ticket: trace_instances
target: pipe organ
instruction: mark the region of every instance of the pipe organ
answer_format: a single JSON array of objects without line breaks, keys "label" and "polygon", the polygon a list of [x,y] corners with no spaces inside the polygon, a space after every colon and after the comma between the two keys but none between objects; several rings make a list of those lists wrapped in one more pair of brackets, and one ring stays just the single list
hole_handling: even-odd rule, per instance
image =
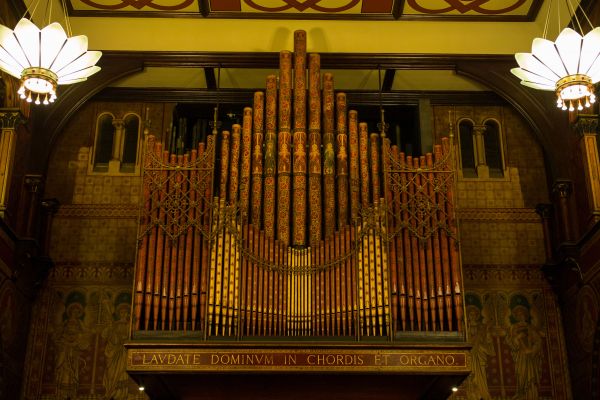
[{"label": "pipe organ", "polygon": [[418,157],[403,154],[384,134],[370,133],[356,111],[348,110],[345,93],[334,91],[334,75],[320,72],[319,54],[310,54],[307,61],[305,32],[297,31],[294,38],[294,53],[281,51],[279,76],[267,76],[265,92],[256,92],[252,107],[244,108],[242,125],[209,137],[187,155],[172,155],[152,136],[147,137],[143,181],[143,204],[141,208],[134,291],[133,332],[195,332],[202,338],[291,337],[345,337],[358,340],[365,337],[396,338],[404,333],[435,332],[459,332],[463,330],[462,282],[453,195],[454,175],[451,140],[444,138],[431,153]]}]

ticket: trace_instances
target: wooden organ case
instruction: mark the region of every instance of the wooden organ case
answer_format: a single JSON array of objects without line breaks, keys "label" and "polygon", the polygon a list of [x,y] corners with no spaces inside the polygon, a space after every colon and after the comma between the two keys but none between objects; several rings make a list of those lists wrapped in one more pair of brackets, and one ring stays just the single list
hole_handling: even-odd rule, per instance
[{"label": "wooden organ case", "polygon": [[[453,148],[447,137],[432,152],[420,157],[405,156],[384,134],[370,133],[355,111],[348,109],[345,93],[335,92],[332,73],[321,74],[319,54],[306,54],[306,32],[296,31],[294,37],[294,53],[281,51],[279,76],[267,76],[265,91],[255,92],[253,106],[244,108],[242,124],[209,137],[186,155],[169,154],[153,136],[147,137],[143,177],[143,204],[141,208],[134,288],[132,339],[128,346],[128,371],[138,382],[154,374],[209,373],[225,374],[274,372],[288,374],[318,373],[355,374],[411,374],[445,376],[443,392],[470,372],[469,357],[464,335],[462,283],[453,196],[454,186]],[[173,398],[219,398],[189,396],[180,384]]]}]

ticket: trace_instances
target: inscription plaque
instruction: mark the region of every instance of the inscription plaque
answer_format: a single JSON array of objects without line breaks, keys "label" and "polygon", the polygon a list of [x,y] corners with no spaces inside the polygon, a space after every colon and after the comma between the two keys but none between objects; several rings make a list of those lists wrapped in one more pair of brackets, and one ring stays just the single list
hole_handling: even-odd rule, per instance
[{"label": "inscription plaque", "polygon": [[261,371],[297,371],[320,372],[334,371],[359,372],[379,371],[384,372],[462,372],[470,370],[470,362],[467,350],[440,350],[436,351],[400,350],[393,349],[388,350],[308,349],[185,349],[175,350],[153,349],[128,349],[128,368],[129,372],[140,371],[189,372],[194,371],[217,372],[236,371],[244,372]]}]

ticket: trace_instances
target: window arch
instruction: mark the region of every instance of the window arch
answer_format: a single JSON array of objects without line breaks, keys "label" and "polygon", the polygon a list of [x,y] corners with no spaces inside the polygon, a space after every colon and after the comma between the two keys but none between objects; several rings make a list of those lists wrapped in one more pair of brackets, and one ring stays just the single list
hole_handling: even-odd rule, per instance
[{"label": "window arch", "polygon": [[459,120],[459,134],[460,156],[461,166],[463,177],[473,178],[477,176],[475,158],[475,151],[473,135],[474,122],[468,119]]},{"label": "window arch", "polygon": [[96,127],[93,150],[90,152],[93,154],[90,164],[90,172],[114,174],[126,173],[139,173],[139,154],[141,146],[140,140],[141,134],[141,117],[136,112],[126,112],[123,117],[107,111],[104,111],[99,113],[96,119]]},{"label": "window arch", "polygon": [[134,172],[137,162],[139,142],[140,125],[141,119],[137,114],[131,113],[124,116],[123,121],[123,132],[121,158],[121,172]]},{"label": "window arch", "polygon": [[115,118],[113,114],[108,112],[104,112],[99,115],[96,122],[96,130],[94,147],[93,168],[93,172],[108,172],[109,162],[112,157],[114,136],[115,132],[114,121]]},{"label": "window arch", "polygon": [[492,119],[485,120],[484,142],[485,156],[486,163],[489,169],[489,176],[493,178],[504,177],[504,167],[500,126],[496,120]]}]

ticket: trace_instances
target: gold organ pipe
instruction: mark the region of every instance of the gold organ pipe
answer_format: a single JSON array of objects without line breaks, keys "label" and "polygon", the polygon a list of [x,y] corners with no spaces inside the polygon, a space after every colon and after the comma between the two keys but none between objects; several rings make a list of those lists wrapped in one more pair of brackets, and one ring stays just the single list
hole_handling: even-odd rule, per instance
[{"label": "gold organ pipe", "polygon": [[[184,281],[183,277],[184,273],[185,251],[185,237],[178,231],[177,246],[177,265],[176,284],[175,305],[176,309],[175,314],[175,329],[179,330],[181,325],[182,307],[183,301],[183,285]],[[178,185],[177,186],[177,198],[182,199],[187,188],[185,176],[185,172],[182,168],[189,158],[187,154],[183,156],[179,155],[177,157],[177,165],[181,168],[176,171]],[[181,208],[178,212],[178,220],[179,222],[176,229],[182,229],[179,227],[183,226],[186,216]]]},{"label": "gold organ pipe", "polygon": [[[416,316],[417,323],[416,330],[421,330],[422,326],[422,300],[420,271],[419,258],[419,249],[418,240],[412,233],[410,236],[413,276],[413,283],[415,296]],[[416,179],[412,170],[416,169],[415,164],[415,159],[417,163],[419,158],[413,159],[413,156],[407,156],[407,164],[411,169],[408,174],[409,190],[409,195],[412,200],[415,196],[415,179]],[[413,215],[410,219],[410,222],[413,233],[416,229],[416,222]]]},{"label": "gold organ pipe", "polygon": [[221,165],[220,186],[219,197],[225,200],[227,199],[227,180],[229,175],[228,171],[229,167],[229,158],[230,154],[229,143],[229,139],[230,133],[227,131],[223,131],[222,134],[223,139],[221,145]]},{"label": "gold organ pipe", "polygon": [[241,128],[239,124],[232,124],[231,143],[231,154],[229,184],[229,204],[234,204],[238,201],[239,178],[240,151],[241,149],[241,137],[240,132]]},{"label": "gold organ pipe", "polygon": [[[436,231],[433,236],[433,253],[435,269],[436,293],[437,308],[439,323],[439,329],[444,331],[444,284],[442,268],[442,258],[440,246],[440,212],[436,212],[432,213],[432,223],[435,228],[436,226]],[[438,164],[442,157],[441,151],[441,146],[435,144],[434,149],[434,165]],[[431,195],[435,204],[439,204],[442,194],[436,196],[435,190]]]},{"label": "gold organ pipe", "polygon": [[[351,258],[347,258],[345,262],[346,276],[346,307],[347,329],[347,335],[352,335],[353,327],[353,296],[352,294],[355,287],[354,283],[353,272],[354,270],[353,265]],[[352,250],[351,240],[350,236],[351,232],[351,227],[347,225],[344,229],[344,244],[345,254],[349,254]]]},{"label": "gold organ pipe", "polygon": [[[347,308],[346,293],[347,295],[346,278],[347,272],[346,267],[347,265],[344,261],[339,267],[341,273],[340,278],[339,287],[341,300],[340,304],[341,328],[340,335],[345,336],[347,335],[347,317],[346,312]],[[346,255],[345,240],[345,232],[348,225],[344,225],[340,230],[339,239],[340,256]]]},{"label": "gold organ pipe", "polygon": [[[192,230],[193,238],[193,255],[192,266],[191,289],[191,331],[197,331],[197,322],[199,307],[200,283],[201,279],[200,274],[202,250],[201,243],[203,240],[201,230],[201,226],[194,226]],[[201,222],[201,217],[204,206],[202,195],[203,186],[200,180],[203,176],[202,170],[199,172],[194,170],[192,174],[194,183],[199,185],[192,191],[192,199],[196,204],[193,214],[194,220]],[[205,157],[204,148],[204,143],[199,143],[195,164],[198,165],[199,160],[201,160]]]},{"label": "gold organ pipe", "polygon": [[278,130],[277,189],[277,228],[279,240],[286,244],[290,244],[290,197],[292,184],[290,175],[292,171],[292,149],[291,126],[291,101],[292,79],[292,54],[288,51],[281,51],[280,56],[279,89],[279,102],[278,115],[279,119]]},{"label": "gold organ pipe", "polygon": [[[386,237],[391,237],[391,234],[395,232],[395,218],[396,212],[390,187],[391,163],[391,156],[390,139],[385,138],[382,147],[382,158],[384,182],[385,210],[387,215],[386,228]],[[389,254],[389,264],[391,285],[390,289],[391,303],[391,325],[392,331],[396,331],[398,310],[398,271],[396,255],[396,237],[392,237],[387,243]]]},{"label": "gold organ pipe", "polygon": [[[340,335],[341,315],[341,292],[340,294],[341,271],[338,264],[333,266],[334,272],[334,281],[332,287],[332,294],[335,299],[335,309],[334,307],[336,325],[335,332],[336,335]],[[334,260],[339,259],[340,255],[340,235],[339,231],[335,231],[333,239],[334,250]]]},{"label": "gold organ pipe", "polygon": [[379,164],[378,133],[371,133],[370,138],[370,144],[371,166],[371,177],[372,181],[371,183],[372,193],[373,197],[372,200],[374,204],[379,202],[381,193],[380,193],[379,170]]},{"label": "gold organ pipe", "polygon": [[[412,248],[410,236],[407,228],[403,229],[404,261],[406,274],[408,303],[409,319],[410,322],[409,327],[410,331],[415,329],[415,288],[413,276],[413,261]],[[400,165],[402,170],[401,175],[401,186],[406,187],[410,184],[409,175],[404,169],[411,165],[412,161],[407,159],[402,151],[400,154]],[[408,205],[408,194],[406,190],[403,190],[401,196],[402,221],[409,221],[409,214],[407,209]]]},{"label": "gold organ pipe", "polygon": [[[171,238],[169,245],[171,253],[170,265],[169,269],[170,273],[169,279],[168,306],[168,329],[172,330],[176,329],[175,312],[176,281],[177,275],[178,252],[176,239]],[[176,172],[177,162],[177,156],[173,153],[170,160],[171,172],[170,170],[169,189],[175,191],[175,196],[177,197],[177,191],[180,189],[177,181],[178,177]],[[175,235],[175,231],[177,224],[172,221],[169,225],[171,229],[171,234]],[[172,214],[175,221],[179,221],[179,211],[177,210]]]},{"label": "gold organ pipe", "polygon": [[[427,252],[426,256],[427,260],[428,280],[429,304],[429,310],[431,314],[431,329],[436,332],[437,329],[436,298],[436,282],[435,271],[437,267],[436,263],[436,259],[434,255],[435,240],[433,235],[428,235],[427,246]],[[427,171],[426,178],[426,185],[427,189],[425,192],[428,196],[430,203],[435,205],[434,173],[432,172],[433,168],[433,157],[431,153],[426,153],[426,167]],[[436,229],[434,212],[432,212],[430,226],[432,229]]]},{"label": "gold organ pipe", "polygon": [[320,58],[318,54],[310,54],[309,59],[309,160],[309,202],[308,202],[310,217],[310,238],[309,243],[314,246],[318,244],[321,239],[321,203],[322,199],[321,182],[321,93]]},{"label": "gold organ pipe", "polygon": [[242,217],[242,221],[246,222],[249,221],[249,198],[251,165],[252,143],[252,108],[246,106],[243,111],[242,130],[241,163],[240,185],[239,189],[240,195],[240,210]]},{"label": "gold organ pipe", "polygon": [[[241,311],[239,307],[240,293],[241,267],[240,252],[241,250],[235,240],[231,239],[234,247],[234,275],[233,279],[234,283],[233,291],[233,295],[232,299],[230,303],[231,307],[232,316],[230,320],[231,322],[230,335],[237,335],[237,332],[241,329],[238,323],[238,316]],[[241,232],[241,227],[236,223],[235,229],[238,234],[242,233]]]},{"label": "gold organ pipe", "polygon": [[293,218],[289,221],[293,229],[291,242],[297,245],[305,245],[306,227],[307,189],[306,174],[307,167],[306,146],[306,48],[306,32],[301,30],[294,31],[294,85],[293,98],[294,118],[293,141],[294,145],[293,166],[293,181],[294,207]]},{"label": "gold organ pipe", "polygon": [[349,167],[350,189],[350,220],[352,224],[358,217],[358,211],[360,207],[360,182],[359,153],[358,122],[357,111],[351,109],[348,114],[348,129],[349,135],[348,139],[349,145]]},{"label": "gold organ pipe", "polygon": [[[190,296],[192,272],[192,258],[194,250],[194,225],[188,222],[184,252],[183,292],[183,330],[187,332],[190,312]],[[187,179],[185,179],[185,188],[188,193],[190,201],[188,208],[187,221],[193,221],[195,216],[195,210],[192,206],[195,202],[195,188],[188,183],[194,181],[196,172],[194,167],[197,157],[197,152],[194,148],[189,156],[184,157],[184,167],[189,168],[185,173]]]},{"label": "gold organ pipe", "polygon": [[266,95],[266,128],[265,143],[264,166],[264,198],[263,202],[264,214],[264,230],[268,238],[275,236],[275,209],[276,202],[275,198],[276,184],[275,175],[277,171],[276,160],[276,150],[277,144],[275,119],[277,103],[277,84],[275,75],[269,75],[267,78]]},{"label": "gold organ pipe", "polygon": [[[232,223],[229,220],[230,217],[225,217],[224,223],[219,231],[223,236],[223,245],[220,256],[223,260],[221,277],[222,279],[222,287],[221,296],[219,300],[221,307],[221,325],[216,327],[221,330],[221,335],[224,336],[228,335],[229,315],[230,306],[229,302],[231,285],[233,283],[231,277],[231,235],[228,226]],[[228,208],[227,203],[223,207]]]},{"label": "gold organ pipe", "polygon": [[359,145],[360,163],[361,185],[361,191],[362,207],[367,208],[370,202],[369,193],[369,175],[368,162],[369,164],[368,155],[368,142],[367,123],[359,123]]},{"label": "gold organ pipe", "polygon": [[[425,244],[421,238],[417,239],[419,254],[419,258],[418,260],[420,269],[422,302],[423,324],[420,329],[427,331],[429,323],[429,303],[427,281],[427,268],[425,256]],[[425,157],[421,156],[420,158],[415,157],[413,160],[414,164],[414,169],[418,171],[415,174],[415,196],[419,197],[423,196],[422,190],[424,182],[422,181],[423,175],[420,171],[425,167]],[[424,235],[424,226],[421,223],[418,230],[421,237]]]},{"label": "gold organ pipe", "polygon": [[335,161],[334,138],[334,90],[333,75],[330,73],[323,73],[323,118],[324,124],[323,147],[323,180],[324,208],[323,212],[325,237],[326,239],[333,235],[336,225],[335,218],[336,214],[335,209]]},{"label": "gold organ pipe", "polygon": [[[166,241],[168,246],[168,239],[165,241],[164,231],[158,226],[157,233],[157,247],[155,277],[154,285],[153,308],[153,324],[152,329],[158,329],[158,323],[161,300],[161,289],[167,281],[163,279],[163,271],[167,270],[167,267],[164,256]],[[168,164],[169,155],[167,151],[162,151],[162,143],[157,143],[156,155],[159,156],[162,152],[162,160],[164,164]],[[166,196],[167,187],[163,187],[159,189],[159,200],[161,205],[164,201]],[[160,207],[158,219],[159,218],[160,223],[166,223],[166,215],[163,207]],[[168,170],[164,169],[160,171],[161,181],[166,181],[167,171]],[[162,317],[164,318],[164,312]]]},{"label": "gold organ pipe", "polygon": [[[462,294],[458,247],[457,239],[458,235],[456,223],[454,216],[454,208],[453,191],[454,175],[450,175],[447,194],[446,210],[449,220],[449,227],[451,235],[449,243],[450,251],[451,271],[454,302],[454,310],[457,321],[456,328],[458,332],[462,332],[464,328],[463,323],[463,313]],[[453,167],[452,149],[448,137],[442,138],[442,147],[447,160],[445,166],[447,171],[452,171]]]},{"label": "gold organ pipe", "polygon": [[[208,165],[203,165],[203,170],[207,171],[206,179],[202,181],[201,189],[204,189],[204,197],[205,201],[204,205],[202,223],[204,232],[207,233],[212,225],[212,211],[209,203],[212,198],[213,177],[215,152],[215,135],[209,135],[207,139],[207,148],[210,152],[210,157]],[[208,333],[207,319],[208,307],[209,264],[209,260],[211,245],[210,241],[206,237],[202,237],[202,262],[200,288],[200,317],[201,325],[204,330],[204,336],[206,337]]]},{"label": "gold organ pipe", "polygon": [[261,213],[263,197],[263,190],[262,186],[263,178],[263,155],[262,151],[263,145],[263,123],[264,101],[264,94],[261,92],[255,92],[254,97],[253,131],[252,148],[252,184],[251,197],[252,201],[251,222],[256,228],[261,229]]},{"label": "gold organ pipe", "polygon": [[337,144],[336,167],[338,191],[337,203],[338,215],[338,227],[340,228],[348,223],[348,151],[347,147],[348,143],[347,130],[347,106],[345,93],[337,93],[336,98],[337,132],[336,140]]},{"label": "gold organ pipe", "polygon": [[[251,328],[248,332],[249,335],[256,335],[256,309],[257,305],[258,283],[258,266],[254,262],[251,264],[252,272],[252,283],[250,287],[252,290],[248,291],[250,298],[247,305],[251,305],[250,311],[251,313],[252,319],[250,324]],[[258,241],[255,233],[259,230],[254,227],[251,227],[250,234],[250,241],[249,248],[252,249],[252,254],[257,255]]]}]

